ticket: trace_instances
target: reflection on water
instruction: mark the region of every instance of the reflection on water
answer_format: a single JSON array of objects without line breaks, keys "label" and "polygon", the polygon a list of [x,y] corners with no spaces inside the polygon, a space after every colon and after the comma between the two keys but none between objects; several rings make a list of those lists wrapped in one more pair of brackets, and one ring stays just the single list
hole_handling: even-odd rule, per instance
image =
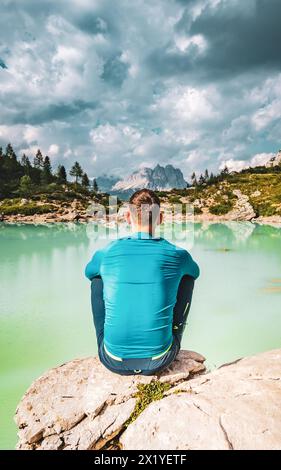
[{"label": "reflection on water", "polygon": [[[18,400],[34,378],[41,374],[48,368],[74,358],[94,354],[96,347],[91,318],[88,281],[84,277],[84,266],[95,249],[107,243],[104,237],[97,237],[92,227],[81,224],[61,224],[38,226],[0,224],[0,339],[1,343],[0,360],[1,373],[0,390],[1,415],[0,448],[14,447],[16,439],[12,417]],[[192,254],[201,266],[201,275],[196,285],[193,303],[183,343],[184,348],[196,350],[207,357],[209,367],[214,367],[242,356],[273,348],[280,347],[281,255],[281,229],[247,223],[211,223],[194,224],[194,244]],[[192,233],[187,243],[193,239]],[[185,245],[185,241],[181,240],[180,244]]]}]

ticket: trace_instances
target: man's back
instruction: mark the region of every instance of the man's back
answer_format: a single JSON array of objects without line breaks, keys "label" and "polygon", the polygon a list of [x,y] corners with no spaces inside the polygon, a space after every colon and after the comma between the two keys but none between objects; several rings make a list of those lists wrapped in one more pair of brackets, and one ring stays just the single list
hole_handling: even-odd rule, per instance
[{"label": "man's back", "polygon": [[157,356],[165,351],[171,344],[173,340],[172,332],[173,310],[177,296],[177,290],[182,276],[187,275],[197,278],[199,274],[199,268],[187,251],[181,249],[161,238],[153,238],[148,235],[139,232],[129,237],[124,238],[113,242],[103,249],[98,251],[86,268],[86,276],[91,279],[96,276],[101,275],[104,285],[104,299],[106,311],[104,329],[104,344],[110,354],[123,358],[145,358]]}]

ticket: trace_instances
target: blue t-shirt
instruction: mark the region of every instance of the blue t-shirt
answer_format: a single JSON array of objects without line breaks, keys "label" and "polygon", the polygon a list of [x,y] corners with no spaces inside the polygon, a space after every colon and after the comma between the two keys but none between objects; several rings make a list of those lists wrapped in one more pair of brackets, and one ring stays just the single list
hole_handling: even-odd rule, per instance
[{"label": "blue t-shirt", "polygon": [[199,277],[199,268],[187,251],[174,245],[162,238],[154,238],[147,234],[139,232],[129,237],[119,239],[111,243],[101,250],[96,251],[92,259],[86,267],[85,274],[90,280],[97,276],[101,276],[104,286],[105,317],[104,334],[104,343],[108,352],[118,357],[124,358],[146,358],[156,356],[164,351],[171,345],[173,338],[172,333],[173,309],[176,302],[178,286],[183,275],[189,275],[195,278]]}]

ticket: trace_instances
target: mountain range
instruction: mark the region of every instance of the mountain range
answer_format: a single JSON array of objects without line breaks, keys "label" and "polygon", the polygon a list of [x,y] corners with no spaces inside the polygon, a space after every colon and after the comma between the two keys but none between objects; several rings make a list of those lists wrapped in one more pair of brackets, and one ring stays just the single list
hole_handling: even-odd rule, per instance
[{"label": "mountain range", "polygon": [[183,175],[180,169],[174,167],[170,164],[163,166],[158,164],[153,168],[144,167],[139,170],[134,172],[126,178],[122,179],[119,179],[113,176],[108,176],[104,175],[97,178],[96,179],[98,186],[101,191],[108,192],[115,194],[123,193],[128,195],[138,189],[145,188],[155,190],[160,190],[183,189],[187,187],[187,183],[184,179]]},{"label": "mountain range", "polygon": [[[127,197],[138,189],[146,188],[161,191],[168,191],[174,189],[185,189],[188,185],[184,178],[182,171],[170,164],[163,166],[157,164],[154,168],[144,167],[134,172],[126,178],[121,179],[116,176],[103,175],[96,178],[97,183],[100,191],[118,195]],[[271,158],[263,165],[267,168],[275,167],[281,164],[281,149],[273,158]]]}]

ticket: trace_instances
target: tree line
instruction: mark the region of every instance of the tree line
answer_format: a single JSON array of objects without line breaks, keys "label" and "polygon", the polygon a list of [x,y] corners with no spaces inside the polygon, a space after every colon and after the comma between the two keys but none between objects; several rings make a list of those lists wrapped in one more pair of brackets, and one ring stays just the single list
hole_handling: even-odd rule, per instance
[{"label": "tree line", "polygon": [[[19,160],[10,142],[4,151],[0,146],[0,197],[8,197],[18,193],[30,193],[41,187],[45,187],[50,184],[54,183],[60,185],[69,185],[74,184],[77,189],[82,188],[85,190],[90,190],[91,184],[88,175],[82,168],[78,160],[74,163],[69,172],[69,176],[74,178],[75,183],[68,182],[67,172],[64,165],[59,164],[55,171],[53,171],[49,156],[44,156],[39,148],[32,162],[29,157],[24,154]],[[95,179],[92,188],[96,193],[99,190]]]},{"label": "tree line", "polygon": [[225,166],[221,171],[221,172],[216,175],[215,175],[211,172],[210,174],[207,168],[204,173],[199,175],[198,179],[194,171],[192,174],[191,177],[191,185],[195,187],[206,185],[210,185],[216,183],[225,179],[229,174],[229,170],[227,166]]},{"label": "tree line", "polygon": [[262,174],[277,173],[281,173],[281,162],[280,164],[273,166],[259,165],[261,166],[251,167],[247,168],[240,171],[232,171],[231,173],[226,165],[219,173],[215,175],[211,172],[210,174],[207,168],[204,173],[197,178],[195,172],[192,173],[191,178],[191,185],[196,188],[208,185],[212,185],[225,180],[230,176],[237,174]]}]

